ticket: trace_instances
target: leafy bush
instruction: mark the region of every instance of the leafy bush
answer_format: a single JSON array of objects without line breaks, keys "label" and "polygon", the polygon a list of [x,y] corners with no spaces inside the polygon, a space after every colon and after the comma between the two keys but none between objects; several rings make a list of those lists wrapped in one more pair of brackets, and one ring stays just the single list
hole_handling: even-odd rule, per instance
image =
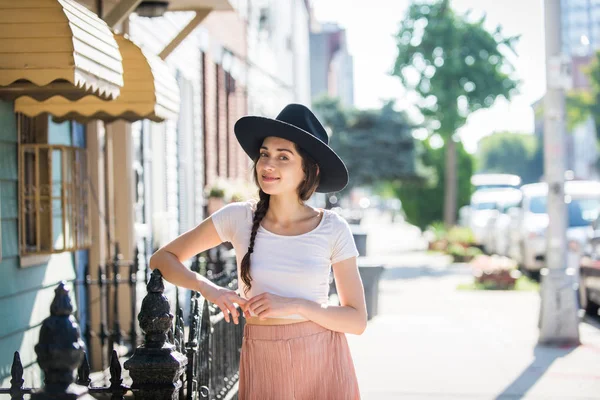
[{"label": "leafy bush", "polygon": [[240,180],[235,180],[219,177],[209,186],[205,187],[205,196],[208,198],[221,199],[226,203],[238,201],[244,201],[256,197],[257,189],[253,183]]},{"label": "leafy bush", "polygon": [[435,240],[439,240],[446,239],[448,232],[443,222],[437,221],[438,222],[434,222],[428,227],[428,231],[432,233],[434,241]]},{"label": "leafy bush", "polygon": [[454,257],[463,257],[466,255],[466,251],[465,247],[464,247],[459,244],[454,243],[450,243],[447,248],[447,252],[448,254],[453,256]]},{"label": "leafy bush", "polygon": [[483,254],[481,250],[479,248],[470,246],[466,249],[465,254],[467,258],[473,259],[478,256]]},{"label": "leafy bush", "polygon": [[451,228],[447,235],[449,243],[454,243],[461,244],[466,247],[475,243],[474,235],[470,228],[466,227],[460,227],[456,226]]},{"label": "leafy bush", "polygon": [[[389,182],[396,196],[402,201],[403,209],[409,222],[423,229],[435,222],[443,219],[445,174],[445,147],[437,148],[432,147],[428,140],[416,142],[417,160],[417,173],[423,178],[419,180]],[[461,143],[456,143],[458,179],[457,197],[457,209],[469,203],[473,188],[470,181],[474,168],[474,157],[466,151]]]},{"label": "leafy bush", "polygon": [[475,257],[481,254],[481,250],[475,247],[467,247],[459,243],[451,243],[447,246],[447,253],[453,257],[454,262],[469,262]]}]

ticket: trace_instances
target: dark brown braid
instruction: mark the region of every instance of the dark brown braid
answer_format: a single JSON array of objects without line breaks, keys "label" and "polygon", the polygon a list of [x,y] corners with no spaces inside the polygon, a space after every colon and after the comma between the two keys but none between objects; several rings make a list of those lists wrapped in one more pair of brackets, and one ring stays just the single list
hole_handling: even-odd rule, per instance
[{"label": "dark brown braid", "polygon": [[[254,159],[253,173],[255,182],[259,189],[259,198],[254,215],[252,228],[248,250],[241,263],[241,269],[240,274],[242,280],[246,286],[244,292],[246,295],[251,288],[252,278],[250,272],[250,259],[253,252],[256,237],[258,229],[262,220],[265,216],[269,207],[270,195],[264,192],[260,188],[256,172],[256,168],[259,158]],[[297,151],[302,159],[302,167],[305,174],[305,180],[298,186],[298,195],[301,202],[308,200],[316,190],[319,184],[319,168],[317,163],[302,149],[295,145]]]},{"label": "dark brown braid", "polygon": [[254,213],[252,228],[248,250],[241,263],[241,280],[246,284],[245,295],[250,290],[252,278],[250,274],[250,257],[253,252],[255,239],[260,223],[268,211],[270,196],[261,190],[259,190],[260,201],[257,203],[256,210]]}]

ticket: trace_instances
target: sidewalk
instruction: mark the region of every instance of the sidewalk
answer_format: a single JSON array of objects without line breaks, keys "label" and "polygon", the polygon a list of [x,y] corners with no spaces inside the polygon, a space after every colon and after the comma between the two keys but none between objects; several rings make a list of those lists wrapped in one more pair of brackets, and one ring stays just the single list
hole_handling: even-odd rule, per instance
[{"label": "sidewalk", "polygon": [[[380,285],[379,315],[372,320],[362,336],[348,335],[362,394],[364,400],[407,399],[600,399],[600,324],[596,321],[584,321],[580,325],[581,346],[574,348],[554,348],[537,346],[538,328],[539,294],[531,292],[514,292],[456,291],[458,283],[471,281],[470,270],[466,265],[450,264],[447,257],[418,252],[402,253],[388,245],[379,257],[386,260],[387,267]],[[376,227],[379,232],[387,230],[389,241],[398,240],[397,236],[388,234],[393,230],[399,235],[405,227],[398,226]]]}]

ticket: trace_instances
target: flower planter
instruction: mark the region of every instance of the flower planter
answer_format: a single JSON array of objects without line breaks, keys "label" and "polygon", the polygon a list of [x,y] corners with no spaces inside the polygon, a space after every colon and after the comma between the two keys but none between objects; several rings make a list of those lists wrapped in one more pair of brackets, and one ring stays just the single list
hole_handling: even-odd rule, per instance
[{"label": "flower planter", "polygon": [[505,257],[489,256],[477,256],[471,263],[475,280],[475,282],[483,285],[487,288],[491,289],[508,290],[513,289],[517,280],[522,275],[516,268],[516,262]]}]

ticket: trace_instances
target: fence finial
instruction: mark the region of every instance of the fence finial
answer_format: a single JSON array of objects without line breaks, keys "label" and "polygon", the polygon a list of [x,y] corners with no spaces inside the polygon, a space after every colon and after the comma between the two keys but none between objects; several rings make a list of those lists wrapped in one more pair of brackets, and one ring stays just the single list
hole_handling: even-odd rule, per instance
[{"label": "fence finial", "polygon": [[19,352],[15,350],[11,370],[11,398],[23,398],[22,395],[24,381],[23,378],[23,368],[19,353]]},{"label": "fence finial", "polygon": [[140,327],[145,334],[145,346],[149,348],[162,348],[167,341],[168,332],[172,325],[174,316],[170,312],[170,305],[165,295],[164,297],[164,285],[160,271],[156,269],[152,272],[150,280],[147,285],[147,289],[148,293],[143,300],[140,312],[138,316]]},{"label": "fence finial", "polygon": [[45,385],[40,391],[32,395],[32,399],[56,399],[60,398],[71,399],[93,399],[87,393],[87,388],[74,383],[74,371],[82,363],[84,352],[84,344],[80,337],[79,327],[72,315],[73,308],[69,293],[62,281],[55,290],[55,297],[50,306],[50,316],[43,321],[40,331],[39,342],[35,347],[39,366],[44,371]]},{"label": "fence finial", "polygon": [[180,378],[184,371],[187,364],[187,358],[175,349],[175,346],[167,341],[167,334],[171,328],[174,316],[170,312],[170,305],[164,293],[164,287],[161,272],[155,268],[147,285],[148,293],[143,300],[138,319],[140,323],[140,327],[145,334],[145,344],[137,348],[131,358],[125,362],[124,368],[129,370],[133,383],[131,387],[137,399],[164,399],[175,400],[179,398]]}]

